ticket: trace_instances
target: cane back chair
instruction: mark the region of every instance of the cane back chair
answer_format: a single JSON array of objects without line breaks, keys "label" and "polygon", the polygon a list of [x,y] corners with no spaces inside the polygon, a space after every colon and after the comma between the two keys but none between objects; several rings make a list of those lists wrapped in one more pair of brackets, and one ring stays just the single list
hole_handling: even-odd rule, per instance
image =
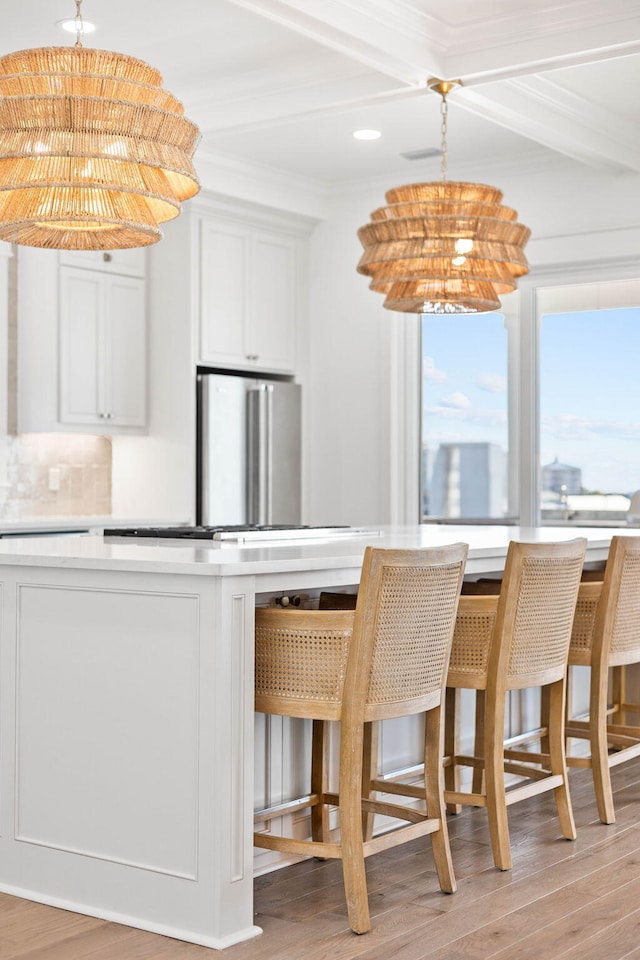
[{"label": "cane back chair", "polygon": [[[256,609],[256,711],[314,720],[311,794],[295,802],[296,809],[311,808],[311,840],[301,840],[255,832],[255,846],[301,855],[341,859],[349,920],[353,932],[366,933],[370,927],[364,860],[367,856],[426,834],[430,835],[438,879],[443,892],[455,891],[444,804],[442,768],[444,686],[467,549],[466,543],[439,548],[413,551],[366,548],[356,609],[339,611]],[[372,726],[379,720],[417,714],[426,715],[423,808],[373,799],[368,770],[363,773],[363,759]],[[338,793],[327,791],[326,751],[318,747],[326,721],[340,721],[340,749]],[[376,813],[408,822],[396,830],[369,838],[368,819]],[[340,836],[337,840],[330,835],[327,813],[328,804],[339,807]],[[261,822],[282,814],[276,807],[256,815]]]},{"label": "cane back chair", "polygon": [[[518,800],[553,789],[563,835],[574,840],[576,835],[568,788],[564,743],[564,720],[567,656],[586,542],[580,539],[564,543],[534,544],[510,542],[499,595],[461,596],[447,681],[447,728],[445,750],[445,795],[451,811],[457,811],[460,805],[487,806],[493,859],[497,868],[507,870],[512,865],[506,807]],[[505,711],[508,691],[548,685],[549,697],[548,753],[505,748]],[[474,756],[457,756],[455,739],[458,691],[463,688],[476,690],[476,720]],[[459,766],[471,766],[474,772],[470,792],[459,789]],[[504,774],[514,774],[522,779],[507,790]]]},{"label": "cane back chair", "polygon": [[[589,740],[590,752],[588,756],[567,756],[568,765],[579,767],[591,767],[600,821],[613,824],[615,815],[609,768],[640,755],[640,723],[633,726],[627,723],[627,712],[640,713],[640,704],[625,702],[625,665],[640,662],[640,536],[613,536],[602,581],[581,583],[569,652],[569,666],[590,666],[589,719],[567,719],[566,737]],[[609,675],[612,679],[613,705],[608,704]]]}]

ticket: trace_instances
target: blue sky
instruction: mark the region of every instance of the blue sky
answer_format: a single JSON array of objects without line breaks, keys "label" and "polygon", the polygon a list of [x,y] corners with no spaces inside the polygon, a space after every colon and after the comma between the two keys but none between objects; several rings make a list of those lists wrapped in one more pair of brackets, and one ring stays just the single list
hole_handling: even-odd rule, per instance
[{"label": "blue sky", "polygon": [[484,314],[481,318],[477,315],[426,316],[423,321],[423,438],[431,450],[440,442],[471,441],[493,442],[507,450],[507,342],[502,315]]},{"label": "blue sky", "polygon": [[540,384],[542,425],[541,457],[544,464],[556,457],[583,469],[583,486],[605,492],[628,493],[640,489],[640,307],[543,316],[540,340],[541,364]]},{"label": "blue sky", "polygon": [[[640,308],[549,315],[542,319],[540,344],[541,464],[551,462],[555,458],[581,468],[585,488],[605,492],[628,493],[640,488]],[[499,314],[467,315],[423,318],[423,437],[431,449],[445,441],[488,441],[507,449],[507,341],[502,318]]]}]

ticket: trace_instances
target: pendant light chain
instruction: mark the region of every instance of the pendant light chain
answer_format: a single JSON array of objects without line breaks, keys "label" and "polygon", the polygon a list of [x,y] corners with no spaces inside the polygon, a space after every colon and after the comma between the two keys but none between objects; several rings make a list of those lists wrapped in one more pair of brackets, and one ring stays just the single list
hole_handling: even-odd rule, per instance
[{"label": "pendant light chain", "polygon": [[80,48],[83,46],[82,41],[82,37],[84,33],[84,24],[81,9],[82,0],[75,0],[76,10],[76,14],[74,19],[76,30],[76,41],[75,46]]},{"label": "pendant light chain", "polygon": [[445,93],[442,93],[441,110],[441,177],[443,181],[447,181],[447,130],[448,106]]}]

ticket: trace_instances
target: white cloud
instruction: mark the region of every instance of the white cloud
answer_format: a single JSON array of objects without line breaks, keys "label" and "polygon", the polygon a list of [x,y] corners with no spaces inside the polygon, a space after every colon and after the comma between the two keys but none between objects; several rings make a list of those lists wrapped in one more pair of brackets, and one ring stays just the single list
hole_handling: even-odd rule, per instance
[{"label": "white cloud", "polygon": [[479,373],[475,380],[475,385],[480,389],[493,393],[502,393],[506,392],[507,386],[506,378],[497,373],[487,372]]},{"label": "white cloud", "polygon": [[440,399],[439,404],[444,407],[457,409],[460,410],[470,410],[472,406],[470,399],[463,393],[458,391]]},{"label": "white cloud", "polygon": [[435,382],[441,382],[445,381],[449,378],[446,373],[436,368],[434,358],[429,356],[423,356],[423,378]]},{"label": "white cloud", "polygon": [[626,440],[640,440],[640,423],[592,419],[569,414],[559,414],[551,417],[544,417],[542,423],[544,432],[556,438],[563,440],[586,440],[596,437],[614,437]]},{"label": "white cloud", "polygon": [[506,410],[488,410],[447,406],[426,406],[423,411],[425,418],[430,417],[451,421],[463,421],[467,423],[474,423],[489,427],[498,427],[506,424],[507,420]]}]

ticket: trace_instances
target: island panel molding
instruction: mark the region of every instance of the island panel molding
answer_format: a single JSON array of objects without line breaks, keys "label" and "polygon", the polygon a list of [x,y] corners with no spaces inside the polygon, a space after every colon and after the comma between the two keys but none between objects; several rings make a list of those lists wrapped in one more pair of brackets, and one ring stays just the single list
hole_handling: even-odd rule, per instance
[{"label": "island panel molding", "polygon": [[[197,876],[198,810],[198,596],[86,589],[72,587],[23,585],[18,587],[17,671],[16,840],[194,880]],[[88,616],[94,621],[87,631]]]}]

